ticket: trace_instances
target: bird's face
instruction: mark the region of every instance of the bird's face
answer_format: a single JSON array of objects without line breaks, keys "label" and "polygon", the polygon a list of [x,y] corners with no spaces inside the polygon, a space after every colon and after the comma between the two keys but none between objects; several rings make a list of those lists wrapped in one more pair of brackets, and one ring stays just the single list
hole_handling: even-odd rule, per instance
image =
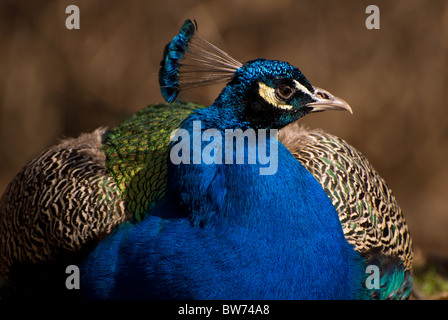
[{"label": "bird's face", "polygon": [[[257,59],[246,63],[236,71],[233,79],[228,85],[228,90],[224,90],[224,99],[237,101],[240,109],[241,119],[253,128],[278,129],[300,118],[309,113],[330,110],[344,110],[352,112],[350,106],[343,100],[335,97],[323,89],[313,87],[299,69],[286,62],[271,60]],[[235,97],[244,97],[239,100]]]}]

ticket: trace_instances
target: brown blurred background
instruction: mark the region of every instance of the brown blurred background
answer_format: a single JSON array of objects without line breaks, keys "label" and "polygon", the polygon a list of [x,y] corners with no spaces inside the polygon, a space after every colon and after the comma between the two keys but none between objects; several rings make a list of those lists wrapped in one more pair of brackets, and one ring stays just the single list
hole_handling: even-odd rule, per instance
[{"label": "brown blurred background", "polygon": [[[347,140],[365,154],[393,189],[403,209],[417,248],[427,254],[448,257],[448,100],[448,2],[444,0],[396,0],[392,1],[334,0],[250,0],[118,1],[104,0],[36,1],[0,0],[0,193],[23,165],[45,148],[58,142],[60,138],[90,131],[99,126],[114,126],[131,114],[149,104],[163,101],[158,88],[157,73],[164,46],[176,33],[185,18],[196,18],[200,34],[241,61],[262,57],[289,61],[300,68],[314,85],[324,88],[348,101],[355,114],[330,112],[311,115],[302,121],[312,127],[320,127]],[[218,86],[185,92],[184,99],[209,105],[222,88]],[[66,6],[76,4],[80,10],[80,30],[69,30],[65,28]],[[368,30],[365,26],[366,6],[376,4],[380,10],[380,30]]]}]

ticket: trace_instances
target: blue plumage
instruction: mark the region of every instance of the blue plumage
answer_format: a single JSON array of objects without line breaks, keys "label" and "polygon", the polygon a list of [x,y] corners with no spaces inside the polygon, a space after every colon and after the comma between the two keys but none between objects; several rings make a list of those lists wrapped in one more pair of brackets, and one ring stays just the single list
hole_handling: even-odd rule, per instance
[{"label": "blue plumage", "polygon": [[283,146],[279,145],[279,169],[275,175],[258,175],[258,165],[185,165],[169,170],[169,194],[164,205],[152,215],[136,226],[129,224],[120,227],[118,231],[99,245],[83,269],[83,288],[88,287],[95,298],[206,299],[346,299],[359,297],[364,279],[364,270],[362,258],[345,239],[335,210],[319,184],[292,156]]},{"label": "blue plumage", "polygon": [[[262,59],[252,60],[242,64],[198,35],[196,24],[188,19],[165,49],[159,75],[161,92],[166,101],[177,103],[152,105],[140,111],[112,130],[99,129],[74,139],[68,139],[45,151],[21,170],[0,200],[0,274],[9,283],[0,293],[1,297],[70,296],[98,299],[408,299],[412,285],[412,243],[401,211],[393,194],[365,157],[343,140],[322,131],[300,128],[293,122],[310,113],[331,110],[352,110],[346,102],[311,84],[299,69],[286,62]],[[212,105],[206,108],[190,103],[179,103],[179,96],[184,89],[226,81],[225,87]],[[70,263],[81,267],[81,289],[74,293],[63,286],[64,270]]]},{"label": "blue plumage", "polygon": [[[265,152],[269,153],[272,142],[276,147],[278,170],[273,174],[261,175],[259,168],[265,166],[259,160],[249,165],[249,154],[259,154],[260,143],[244,142],[244,163],[240,164],[194,162],[194,154],[190,153],[187,163],[173,164],[168,156],[167,182],[168,181],[166,200],[138,225],[124,224],[111,236],[100,244],[83,267],[83,286],[96,298],[267,299],[345,299],[362,297],[365,275],[364,260],[345,239],[337,213],[326,193],[315,179],[274,136],[268,135]],[[193,136],[194,122],[201,123],[201,134],[211,128],[223,136],[231,129],[253,130],[259,138],[258,129],[279,129],[312,111],[318,98],[313,95],[315,91],[300,71],[286,62],[259,59],[248,62],[239,68],[212,106],[194,111],[179,127]],[[184,47],[185,34],[190,35],[187,22],[165,52],[165,61],[177,60]],[[164,63],[161,73],[161,83],[172,84],[176,82],[172,74],[172,65]],[[225,145],[225,140],[220,140],[221,148],[235,157],[236,144]],[[171,100],[175,94],[162,87],[163,95]],[[197,141],[190,139],[189,150],[198,150]],[[199,141],[202,154],[209,142]]]},{"label": "blue plumage", "polygon": [[188,49],[188,43],[195,31],[196,27],[191,20],[187,20],[181,28],[179,32],[165,48],[164,58],[161,63],[161,67],[159,73],[159,81],[162,94],[165,100],[169,102],[174,102],[180,90],[179,83],[179,74],[180,60],[183,58],[184,54]]}]

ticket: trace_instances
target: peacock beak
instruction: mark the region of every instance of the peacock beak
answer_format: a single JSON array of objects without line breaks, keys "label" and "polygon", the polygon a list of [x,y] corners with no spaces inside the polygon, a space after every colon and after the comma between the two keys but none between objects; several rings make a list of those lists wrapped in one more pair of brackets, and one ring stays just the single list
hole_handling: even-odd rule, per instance
[{"label": "peacock beak", "polygon": [[334,96],[327,91],[318,87],[314,87],[315,91],[313,97],[317,101],[307,104],[306,106],[311,108],[311,112],[316,112],[330,110],[344,111],[348,111],[352,114],[354,113],[348,103],[344,100],[340,98]]}]

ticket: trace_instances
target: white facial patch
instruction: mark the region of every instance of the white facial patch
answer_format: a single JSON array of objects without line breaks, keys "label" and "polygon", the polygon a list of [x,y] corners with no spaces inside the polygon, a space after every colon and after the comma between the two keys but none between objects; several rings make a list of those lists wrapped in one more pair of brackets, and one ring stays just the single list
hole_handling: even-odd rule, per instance
[{"label": "white facial patch", "polygon": [[312,97],[314,97],[314,94],[312,93],[304,86],[299,82],[295,80],[293,80],[295,85],[296,89]]},{"label": "white facial patch", "polygon": [[278,99],[275,93],[275,89],[268,86],[262,82],[259,82],[259,95],[266,101],[272,105],[279,108],[287,110],[293,109],[291,105],[284,104],[284,102]]}]

